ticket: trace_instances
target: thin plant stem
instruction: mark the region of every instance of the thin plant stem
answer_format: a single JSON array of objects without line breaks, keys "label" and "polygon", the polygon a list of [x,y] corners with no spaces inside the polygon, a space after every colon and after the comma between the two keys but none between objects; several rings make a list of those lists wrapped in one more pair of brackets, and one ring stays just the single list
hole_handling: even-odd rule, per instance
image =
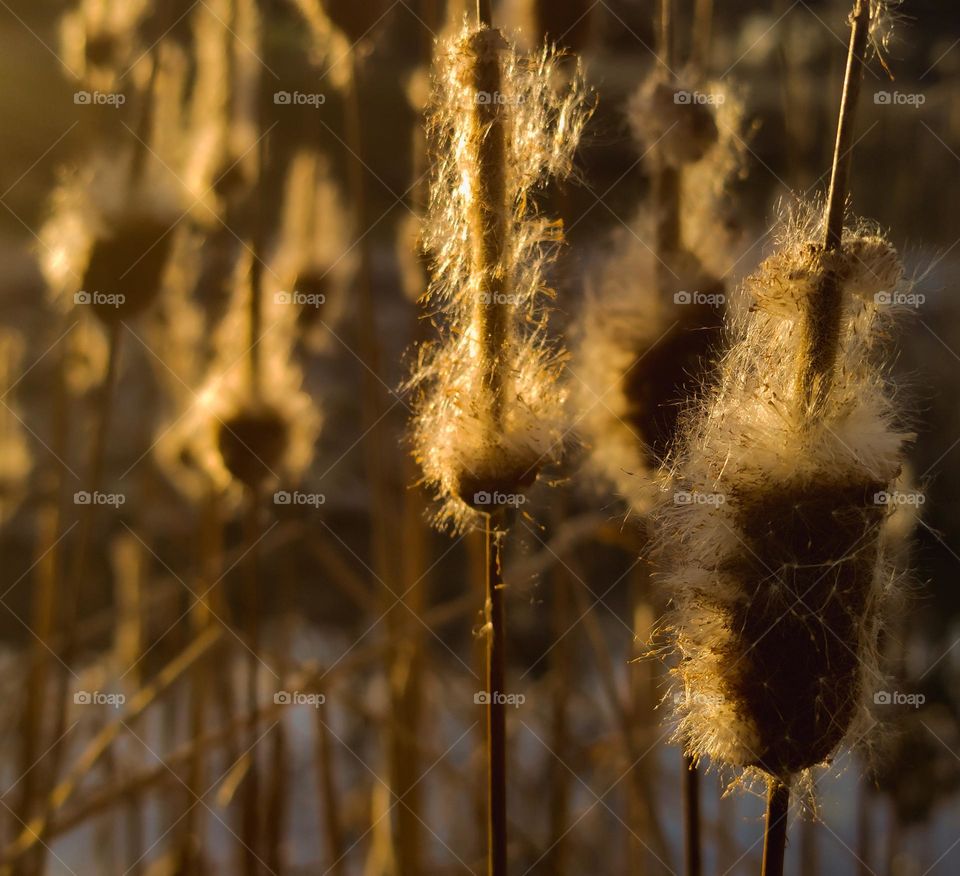
[{"label": "thin plant stem", "polygon": [[[50,786],[56,782],[65,749],[62,741],[65,735],[70,681],[73,675],[69,667],[77,650],[80,608],[90,594],[88,579],[90,546],[99,506],[92,498],[92,494],[100,489],[103,478],[107,442],[111,424],[117,375],[122,343],[121,322],[116,320],[110,327],[106,373],[100,389],[97,411],[94,416],[95,428],[86,470],[86,486],[91,495],[91,501],[81,507],[78,541],[70,565],[70,586],[65,588],[64,607],[60,621],[63,632],[63,648],[59,658],[61,667],[56,688],[56,714],[52,737],[55,741],[46,758]],[[44,859],[47,849],[41,845],[36,854]],[[49,811],[42,815],[43,822],[49,818]]]},{"label": "thin plant stem", "polygon": [[673,0],[659,0],[658,41],[659,39],[658,51],[659,59],[672,77],[675,60],[675,44],[673,20]]},{"label": "thin plant stem", "polygon": [[329,865],[324,872],[339,876],[344,872],[345,865],[344,858],[346,854],[343,828],[340,817],[340,804],[337,792],[335,765],[330,737],[331,733],[320,711],[316,713],[316,749],[318,786],[322,803],[323,818],[321,827],[324,834]]},{"label": "thin plant stem", "polygon": [[[50,501],[38,513],[38,542],[31,625],[36,637],[30,652],[29,670],[25,685],[19,772],[23,777],[20,783],[20,802],[17,810],[20,823],[28,823],[32,817],[37,794],[42,790],[43,769],[32,769],[40,752],[46,749],[45,715],[49,694],[53,640],[56,633],[57,605],[57,583],[61,574],[62,556],[60,536],[64,515],[65,469],[58,463],[53,470]],[[66,383],[66,354],[62,352],[56,358],[53,415],[54,424],[53,453],[56,458],[65,458],[70,425],[68,393]],[[51,773],[50,783],[56,779]],[[32,872],[28,866],[24,873]]]},{"label": "thin plant stem", "polygon": [[700,798],[700,777],[695,760],[684,752],[682,759],[682,790],[684,822],[685,870],[686,876],[699,876],[702,872]]},{"label": "thin plant stem", "polygon": [[[856,110],[863,74],[870,23],[869,0],[855,0],[852,19],[851,32],[826,211],[823,247],[827,255],[840,251],[849,184]],[[806,309],[801,364],[797,380],[800,397],[808,410],[814,412],[821,407],[829,388],[839,346],[842,311],[842,287],[836,267],[828,261]]]},{"label": "thin plant stem", "polygon": [[[257,714],[259,699],[258,689],[260,656],[260,603],[258,575],[259,558],[257,549],[259,524],[258,517],[259,505],[257,491],[249,488],[247,498],[248,505],[245,524],[246,558],[246,600],[248,649],[246,698],[248,713],[253,716]],[[260,861],[260,819],[259,778],[255,753],[252,749],[249,753],[250,763],[246,783],[246,794],[244,802],[244,822],[243,831],[245,870],[251,876],[258,876]],[[258,723],[254,720],[250,728],[250,746],[254,745],[258,738]]]},{"label": "thin plant stem", "polygon": [[552,639],[556,643],[551,656],[551,668],[553,676],[551,712],[551,748],[556,756],[552,762],[549,806],[550,836],[551,847],[546,863],[552,876],[564,876],[568,869],[566,860],[569,844],[566,840],[570,814],[571,776],[565,765],[570,753],[571,734],[569,701],[572,688],[571,675],[573,671],[572,648],[568,633],[575,621],[571,608],[570,589],[572,585],[568,570],[557,564],[552,573]]},{"label": "thin plant stem", "polygon": [[500,535],[497,531],[497,517],[487,514],[485,527],[487,588],[486,597],[487,686],[488,830],[488,876],[505,876],[507,871],[506,729],[505,724],[505,643],[504,584],[502,579]]},{"label": "thin plant stem", "polygon": [[714,9],[714,0],[695,0],[692,44],[690,62],[703,73],[709,66],[712,37],[712,29]]},{"label": "thin plant stem", "polygon": [[493,22],[492,7],[492,0],[477,0],[477,23],[491,28]]},{"label": "thin plant stem", "polygon": [[873,855],[873,839],[872,802],[873,798],[867,779],[862,779],[860,785],[857,802],[857,831],[856,856],[858,860],[858,876],[867,876],[874,871],[870,865]]},{"label": "thin plant stem", "polygon": [[766,813],[762,869],[761,876],[783,876],[790,793],[789,786],[778,780],[771,778],[769,782]]}]

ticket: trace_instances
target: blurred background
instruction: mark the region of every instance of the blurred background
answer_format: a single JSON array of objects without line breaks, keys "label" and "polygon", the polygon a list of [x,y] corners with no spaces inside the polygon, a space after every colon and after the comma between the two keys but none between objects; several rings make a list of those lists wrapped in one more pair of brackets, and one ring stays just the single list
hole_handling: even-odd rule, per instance
[{"label": "blurred background", "polygon": [[[0,248],[6,268],[0,276],[0,726],[0,871],[18,874],[449,874],[485,872],[481,617],[484,581],[482,532],[437,533],[405,436],[411,401],[406,380],[432,324],[417,305],[429,270],[415,243],[430,169],[421,124],[434,38],[466,11],[456,0],[197,0],[65,2],[0,2]],[[908,557],[908,590],[890,629],[890,700],[876,699],[879,727],[815,776],[811,802],[792,810],[787,872],[809,874],[949,874],[960,868],[960,404],[960,311],[954,290],[960,265],[960,13],[951,3],[904,0],[884,61],[872,61],[864,83],[851,188],[853,210],[886,228],[917,284],[895,364],[918,436],[910,460],[920,506]],[[576,470],[582,447],[554,483],[533,489],[505,556],[509,625],[509,688],[521,701],[509,716],[511,869],[519,874],[681,873],[680,759],[662,706],[665,668],[644,654],[663,606],[649,580],[641,528],[615,493]],[[744,104],[744,170],[725,199],[735,243],[721,277],[730,289],[763,258],[779,201],[826,188],[846,52],[847,3],[714,1],[705,69]],[[568,240],[551,281],[558,291],[552,323],[558,336],[571,335],[592,272],[651,189],[623,111],[653,61],[655,3],[644,0],[507,0],[495,6],[497,21],[525,46],[549,36],[580,53],[598,104],[579,151],[576,180],[546,199],[564,218]],[[702,777],[705,873],[757,873],[763,800],[728,785],[711,770]],[[695,3],[676,2],[679,44],[690,40]]]}]

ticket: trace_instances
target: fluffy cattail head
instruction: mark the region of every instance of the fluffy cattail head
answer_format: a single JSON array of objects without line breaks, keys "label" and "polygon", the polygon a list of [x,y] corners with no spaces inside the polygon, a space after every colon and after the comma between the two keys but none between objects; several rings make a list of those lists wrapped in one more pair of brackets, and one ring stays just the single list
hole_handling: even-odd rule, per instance
[{"label": "fluffy cattail head", "polygon": [[628,115],[633,133],[637,140],[652,150],[669,166],[678,167],[696,162],[703,158],[718,139],[718,130],[714,115],[713,101],[695,87],[695,79],[688,82],[683,78],[676,82],[658,70],[653,72],[631,98],[628,108]]},{"label": "fluffy cattail head", "polygon": [[[845,232],[841,251],[826,257],[819,246],[816,222],[792,222],[775,252],[744,285],[756,307],[740,318],[736,341],[723,360],[716,389],[685,422],[684,441],[664,482],[665,499],[658,513],[658,555],[675,607],[668,628],[677,655],[679,738],[694,756],[707,755],[720,764],[761,771],[784,781],[830,757],[865,710],[865,693],[872,688],[883,605],[893,577],[885,550],[882,526],[890,510],[882,496],[901,471],[903,446],[910,436],[902,430],[885,371],[882,342],[892,314],[880,285],[903,275],[889,245],[872,228],[858,227]],[[843,312],[840,338],[829,390],[819,408],[811,410],[796,379],[808,356],[801,287],[829,269],[839,277]]]},{"label": "fluffy cattail head", "polygon": [[438,303],[443,320],[443,342],[422,348],[413,384],[422,389],[414,426],[415,451],[427,478],[446,503],[440,517],[463,525],[473,508],[488,510],[493,493],[517,493],[533,482],[542,464],[555,458],[562,445],[562,396],[556,380],[561,359],[545,340],[545,315],[538,301],[544,291],[543,272],[561,239],[561,228],[538,214],[534,195],[548,177],[569,175],[576,145],[588,114],[580,72],[563,76],[556,54],[546,49],[535,55],[520,55],[496,29],[467,29],[439,46],[429,127],[436,164],[423,240],[435,267],[427,300]]}]

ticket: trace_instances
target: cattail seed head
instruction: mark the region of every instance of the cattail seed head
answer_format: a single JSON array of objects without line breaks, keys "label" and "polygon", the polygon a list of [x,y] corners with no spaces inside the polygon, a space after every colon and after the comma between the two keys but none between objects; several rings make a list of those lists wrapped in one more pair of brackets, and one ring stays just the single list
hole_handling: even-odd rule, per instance
[{"label": "cattail seed head", "polygon": [[[678,736],[691,754],[789,782],[793,776],[828,759],[865,712],[865,697],[877,667],[877,645],[884,603],[893,577],[882,531],[890,510],[881,497],[901,472],[903,447],[911,436],[902,429],[884,368],[883,343],[891,314],[877,298],[881,264],[886,271],[891,249],[870,227],[856,227],[845,232],[836,265],[823,266],[817,259],[818,221],[790,223],[775,252],[744,285],[758,306],[737,318],[736,340],[722,361],[716,388],[685,420],[683,441],[663,482],[664,500],[658,510],[658,555],[675,607],[667,628],[679,661],[675,674],[681,687]],[[838,270],[843,308],[841,337],[829,390],[817,411],[809,408],[795,378],[805,359],[803,300],[794,287],[812,271]],[[874,253],[868,269],[850,267],[853,253]]]},{"label": "cattail seed head", "polygon": [[[106,323],[131,318],[146,310],[160,292],[173,238],[171,226],[162,217],[132,214],[118,218],[117,223],[93,242],[81,287],[90,294],[95,314]],[[122,296],[121,300],[109,296]]]},{"label": "cattail seed head", "polygon": [[252,488],[257,487],[270,480],[280,470],[289,442],[289,425],[281,413],[270,405],[254,402],[221,421],[217,435],[217,444],[225,466],[232,476],[245,485]]},{"label": "cattail seed head", "polygon": [[628,106],[628,115],[634,137],[651,149],[669,166],[678,167],[700,161],[718,140],[718,131],[712,105],[701,98],[707,97],[690,84],[672,81],[656,70],[634,94]]},{"label": "cattail seed head", "polygon": [[422,347],[413,384],[421,389],[414,426],[415,453],[427,478],[445,502],[440,518],[462,526],[488,493],[519,493],[533,481],[543,464],[554,459],[562,446],[562,393],[556,381],[562,358],[545,339],[546,315],[538,302],[544,290],[543,274],[563,236],[559,224],[539,216],[534,195],[548,177],[569,175],[578,139],[589,114],[580,71],[564,76],[552,50],[521,56],[496,29],[467,29],[439,45],[429,129],[436,164],[429,213],[422,236],[433,263],[432,282],[426,300],[438,303],[444,321],[442,342]]}]

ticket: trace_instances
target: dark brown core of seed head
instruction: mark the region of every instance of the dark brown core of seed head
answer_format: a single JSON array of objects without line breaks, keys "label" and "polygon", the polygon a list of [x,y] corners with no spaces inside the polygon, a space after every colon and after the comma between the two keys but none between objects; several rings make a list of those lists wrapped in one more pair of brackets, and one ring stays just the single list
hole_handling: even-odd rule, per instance
[{"label": "dark brown core of seed head", "polygon": [[[704,384],[712,359],[711,353],[718,345],[723,325],[722,308],[692,301],[677,308],[678,321],[656,345],[649,349],[636,351],[637,361],[623,376],[621,387],[626,401],[626,420],[643,442],[648,465],[658,466],[675,441],[678,419],[685,401]],[[703,294],[722,294],[725,286],[721,283],[713,283]]]},{"label": "dark brown core of seed head", "polygon": [[495,466],[486,466],[476,471],[462,471],[458,477],[457,493],[460,499],[475,510],[489,512],[504,506],[516,506],[521,500],[517,498],[534,483],[538,475],[539,466],[534,458],[527,463],[521,463],[499,468]]},{"label": "dark brown core of seed head", "polygon": [[118,225],[112,235],[99,238],[94,243],[83,279],[83,287],[99,318],[108,323],[138,315],[150,305],[159,293],[165,268],[170,254],[173,236],[170,224],[150,218],[140,217],[127,220],[125,224]]},{"label": "dark brown core of seed head", "polygon": [[884,507],[874,498],[886,485],[866,479],[799,483],[739,492],[734,497],[738,530],[745,548],[719,572],[737,579],[742,597],[725,611],[731,640],[724,656],[727,667],[726,693],[756,728],[759,740],[750,765],[783,779],[828,759],[846,734],[860,699],[861,660],[871,625],[873,579]]},{"label": "dark brown core of seed head", "polygon": [[271,479],[280,468],[289,440],[289,425],[278,411],[268,407],[258,410],[241,411],[228,418],[220,425],[218,433],[218,447],[226,469],[239,481],[249,487],[255,487]]}]

